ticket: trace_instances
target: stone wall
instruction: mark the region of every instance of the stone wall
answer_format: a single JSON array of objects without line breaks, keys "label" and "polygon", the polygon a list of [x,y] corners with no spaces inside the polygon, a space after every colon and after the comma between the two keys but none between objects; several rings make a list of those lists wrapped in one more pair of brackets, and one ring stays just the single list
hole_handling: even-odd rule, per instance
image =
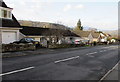
[{"label": "stone wall", "polygon": [[47,47],[49,48],[55,48],[53,49],[62,48],[67,48],[78,47],[85,46],[85,44],[52,44]]},{"label": "stone wall", "polygon": [[9,52],[14,51],[18,51],[31,50],[35,50],[36,48],[36,46],[32,44],[2,44],[2,52]]}]

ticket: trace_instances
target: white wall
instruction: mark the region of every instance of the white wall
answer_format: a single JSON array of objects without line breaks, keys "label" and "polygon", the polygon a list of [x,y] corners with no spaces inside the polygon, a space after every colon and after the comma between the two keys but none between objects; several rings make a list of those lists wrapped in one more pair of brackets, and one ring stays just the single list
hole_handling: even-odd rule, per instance
[{"label": "white wall", "polygon": [[90,43],[93,42],[93,37],[91,33],[90,33],[88,37],[90,41]]}]

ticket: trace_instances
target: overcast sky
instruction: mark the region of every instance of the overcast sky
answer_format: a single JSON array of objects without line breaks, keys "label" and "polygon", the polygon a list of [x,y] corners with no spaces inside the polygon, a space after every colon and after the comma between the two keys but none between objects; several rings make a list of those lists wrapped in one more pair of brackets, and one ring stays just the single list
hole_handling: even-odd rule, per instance
[{"label": "overcast sky", "polygon": [[84,0],[4,0],[8,6],[13,8],[13,13],[18,20],[28,20],[44,22],[59,23],[61,23],[67,26],[71,27],[75,27],[78,20],[79,19],[81,19],[82,25],[85,27],[91,27],[96,28],[100,30],[110,30],[117,29],[118,27],[118,0]]}]

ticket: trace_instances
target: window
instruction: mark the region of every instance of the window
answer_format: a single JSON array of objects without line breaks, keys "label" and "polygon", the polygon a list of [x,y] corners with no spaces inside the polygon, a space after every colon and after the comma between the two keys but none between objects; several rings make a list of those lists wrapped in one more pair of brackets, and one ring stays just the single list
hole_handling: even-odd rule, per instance
[{"label": "window", "polygon": [[12,15],[11,11],[8,11],[8,17],[11,18],[12,16]]},{"label": "window", "polygon": [[0,9],[0,18],[4,18],[11,19],[12,17],[11,9],[1,8]]},{"label": "window", "polygon": [[2,10],[2,17],[7,18],[7,10]]}]

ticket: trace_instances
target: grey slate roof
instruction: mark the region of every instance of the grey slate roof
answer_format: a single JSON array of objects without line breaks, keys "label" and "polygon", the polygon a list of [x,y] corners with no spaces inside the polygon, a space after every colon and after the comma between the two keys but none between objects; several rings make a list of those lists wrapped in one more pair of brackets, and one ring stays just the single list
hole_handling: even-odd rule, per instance
[{"label": "grey slate roof", "polygon": [[68,30],[58,29],[46,28],[34,27],[22,26],[23,29],[20,30],[20,32],[27,36],[70,36],[79,37],[79,36],[72,32]]}]

